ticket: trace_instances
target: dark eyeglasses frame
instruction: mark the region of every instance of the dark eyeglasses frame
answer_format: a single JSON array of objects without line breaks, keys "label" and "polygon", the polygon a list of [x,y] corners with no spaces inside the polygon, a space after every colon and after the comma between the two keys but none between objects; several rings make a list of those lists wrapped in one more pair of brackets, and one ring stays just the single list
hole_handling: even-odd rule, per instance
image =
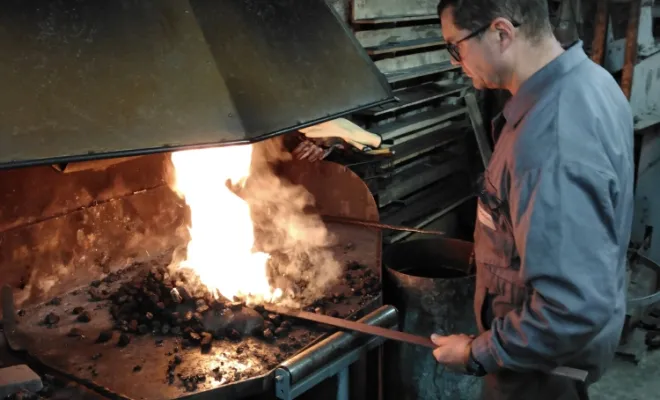
[{"label": "dark eyeglasses frame", "polygon": [[[456,62],[461,62],[462,59],[459,51],[458,46],[460,43],[471,39],[483,33],[490,27],[491,23],[489,23],[475,30],[463,38],[459,40],[454,43],[447,43],[447,49],[450,55],[454,58]],[[517,21],[512,21],[513,28],[518,28],[520,25]]]}]

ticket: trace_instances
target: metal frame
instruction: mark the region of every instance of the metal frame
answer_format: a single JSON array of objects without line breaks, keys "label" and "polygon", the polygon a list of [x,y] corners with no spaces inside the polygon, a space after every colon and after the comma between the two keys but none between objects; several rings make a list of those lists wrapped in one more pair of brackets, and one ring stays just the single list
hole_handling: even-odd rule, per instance
[{"label": "metal frame", "polygon": [[328,378],[337,377],[338,382],[337,389],[337,400],[346,400],[350,399],[349,392],[350,381],[349,376],[349,367],[370,351],[384,343],[385,339],[376,337],[371,339],[366,343],[331,362],[323,368],[318,370],[301,381],[297,383],[293,383],[292,375],[286,367],[280,367],[275,370],[275,382],[276,398],[283,400],[293,400],[316,386]]},{"label": "metal frame", "polygon": [[[336,399],[341,400],[346,400],[350,399],[349,390],[350,385],[349,370],[350,366],[384,343],[385,339],[378,337],[365,338],[365,336],[357,333],[338,332],[328,338],[325,343],[314,346],[304,352],[280,365],[275,371],[275,397],[281,400],[292,400],[300,396],[329,378],[336,377],[338,381]],[[384,306],[358,321],[371,325],[396,329],[398,325],[398,313],[395,307],[389,306]]]}]

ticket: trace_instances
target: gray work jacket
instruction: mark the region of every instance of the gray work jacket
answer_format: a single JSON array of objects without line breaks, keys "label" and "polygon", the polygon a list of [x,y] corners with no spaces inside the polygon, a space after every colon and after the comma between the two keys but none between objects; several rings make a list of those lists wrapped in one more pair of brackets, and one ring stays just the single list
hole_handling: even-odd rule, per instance
[{"label": "gray work jacket", "polygon": [[475,298],[475,309],[481,334],[473,342],[472,353],[489,373],[501,368],[520,371],[538,370],[545,371],[562,365],[588,369],[591,383],[596,380],[613,359],[624,321],[626,293],[625,278],[625,258],[630,236],[633,211],[633,118],[629,104],[613,77],[585,55],[581,42],[577,42],[556,59],[531,77],[509,101],[493,125],[497,143],[481,184],[475,232],[475,260],[477,267],[477,292]]}]

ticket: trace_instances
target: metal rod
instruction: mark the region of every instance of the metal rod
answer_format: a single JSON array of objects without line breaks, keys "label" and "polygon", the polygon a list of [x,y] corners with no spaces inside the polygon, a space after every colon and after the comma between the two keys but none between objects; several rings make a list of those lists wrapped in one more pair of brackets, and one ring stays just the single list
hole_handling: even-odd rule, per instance
[{"label": "metal rod", "polygon": [[[292,317],[329,325],[370,335],[377,336],[393,340],[410,344],[418,345],[432,349],[436,348],[430,338],[420,336],[381,327],[368,325],[360,322],[351,321],[313,313],[295,310],[291,310],[278,308],[270,308],[271,311]],[[588,371],[562,366],[554,369],[549,372],[552,375],[564,377],[583,382],[587,379]]]},{"label": "metal rod", "polygon": [[[337,332],[326,339],[314,345],[283,362],[280,367],[285,368],[290,373],[292,385],[298,383],[316,371],[328,365],[329,361],[334,359],[353,346],[357,345],[361,341],[359,335],[349,332]],[[398,314],[396,309],[390,305],[385,305],[359,320],[366,324],[393,327],[397,325],[398,319]]]},{"label": "metal rod", "polygon": [[599,1],[597,5],[597,10],[595,20],[595,29],[591,51],[592,52],[591,57],[592,61],[600,65],[603,65],[609,21],[609,1]]},{"label": "metal rod", "polygon": [[[454,202],[446,207],[431,215],[426,218],[418,224],[418,227],[425,226],[432,223],[441,218],[458,207],[475,197],[473,193]],[[411,235],[408,233],[401,233],[389,239],[389,243],[395,243]]]},{"label": "metal rod", "polygon": [[328,316],[309,312],[294,310],[267,307],[269,310],[283,315],[333,326],[375,336],[378,336],[393,340],[422,346],[433,349],[436,348],[430,338],[424,337],[403,332],[353,321]]},{"label": "metal rod", "polygon": [[621,78],[621,88],[628,99],[630,100],[631,96],[634,72],[634,68],[637,62],[638,44],[638,37],[639,23],[641,8],[641,0],[632,0],[630,3],[628,22],[625,41],[626,45],[624,53],[624,63]]},{"label": "metal rod", "polygon": [[443,236],[447,234],[442,231],[429,230],[413,228],[401,226],[385,224],[377,222],[336,216],[322,216],[323,221],[344,224],[356,225],[381,229],[410,232],[417,233]]}]

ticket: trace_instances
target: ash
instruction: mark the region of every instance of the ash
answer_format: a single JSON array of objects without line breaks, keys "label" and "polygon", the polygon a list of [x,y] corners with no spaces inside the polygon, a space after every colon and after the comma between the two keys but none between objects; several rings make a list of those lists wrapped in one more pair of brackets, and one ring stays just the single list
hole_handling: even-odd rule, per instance
[{"label": "ash", "polygon": [[[133,265],[38,305],[17,311],[17,323],[28,354],[55,371],[75,378],[93,391],[103,390],[118,398],[171,398],[188,397],[191,391],[222,397],[227,393],[260,391],[255,385],[270,375],[275,367],[323,338],[326,333],[336,331],[331,327],[284,317],[236,299],[217,298],[210,295],[191,272],[183,269],[171,272],[173,254],[168,253]],[[338,240],[336,245],[328,248],[340,268],[332,283],[298,306],[306,310],[343,318],[358,318],[373,310],[380,302],[379,245],[374,231],[331,223],[327,228]],[[296,281],[293,274],[284,278],[295,288]],[[272,271],[272,279],[285,272]]]},{"label": "ash", "polygon": [[[290,334],[295,327],[313,329],[319,327],[311,323],[289,319],[279,314],[267,311],[263,306],[248,306],[239,299],[229,300],[208,291],[191,271],[181,269],[171,274],[166,268],[158,267],[139,274],[129,281],[122,283],[116,291],[108,295],[111,304],[110,313],[114,321],[114,329],[121,332],[117,345],[123,347],[130,345],[132,336],[152,335],[181,337],[181,348],[199,348],[202,353],[209,353],[213,346],[226,341],[240,344],[235,351],[242,352],[240,342],[246,337],[277,344],[282,353],[274,355],[263,354],[264,361],[271,369],[286,359],[284,355],[291,355],[308,344],[312,339],[308,333],[298,336]],[[376,274],[370,269],[356,262],[348,262],[344,274],[333,288],[326,296],[304,306],[305,310],[337,317],[346,317],[357,310],[340,306],[351,304],[350,300],[358,296],[362,298],[358,305],[362,305],[380,293],[380,283]],[[181,356],[174,352],[166,372],[166,379],[170,385],[178,381],[189,391],[197,390],[198,385],[206,380],[206,374],[180,372],[177,367],[181,364]],[[226,383],[241,380],[241,372],[228,366],[223,367],[222,383]],[[97,342],[102,343],[113,337],[112,332],[105,331],[100,333]],[[212,375],[218,375],[221,367],[217,366]],[[96,293],[94,282],[89,293]]]}]

